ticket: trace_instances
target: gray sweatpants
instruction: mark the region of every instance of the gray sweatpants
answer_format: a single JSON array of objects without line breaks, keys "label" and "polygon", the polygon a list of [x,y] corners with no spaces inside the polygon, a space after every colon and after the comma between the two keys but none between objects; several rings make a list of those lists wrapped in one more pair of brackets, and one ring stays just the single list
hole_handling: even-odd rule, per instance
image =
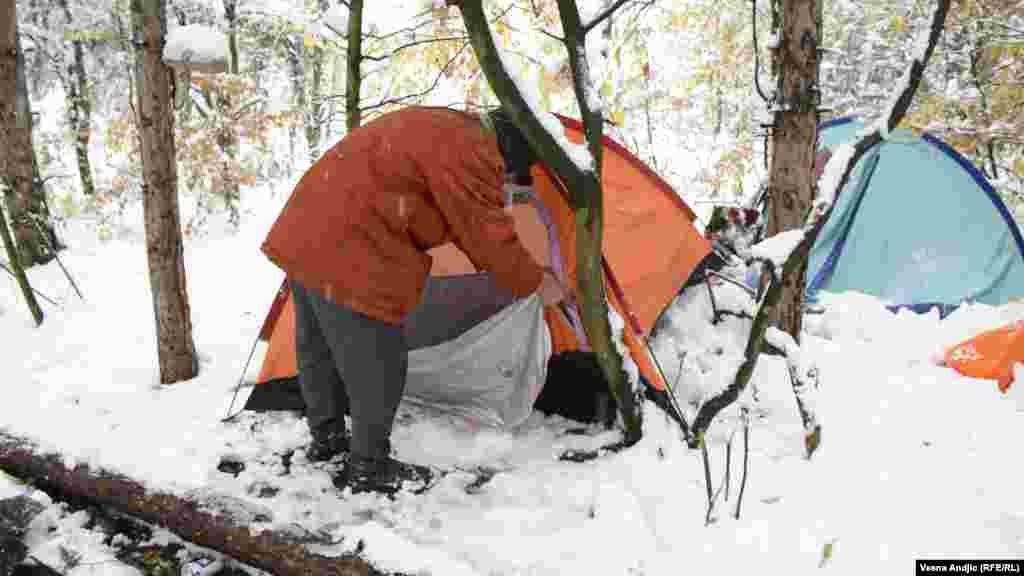
[{"label": "gray sweatpants", "polygon": [[351,417],[351,451],[354,456],[365,458],[384,458],[390,453],[390,437],[397,407],[404,391],[408,364],[408,352],[405,338],[401,327],[370,318],[349,308],[326,300],[316,290],[308,290],[299,282],[290,280],[295,305],[296,351],[299,384],[306,406],[306,419],[311,428],[334,418],[344,423],[344,414],[347,408]]}]

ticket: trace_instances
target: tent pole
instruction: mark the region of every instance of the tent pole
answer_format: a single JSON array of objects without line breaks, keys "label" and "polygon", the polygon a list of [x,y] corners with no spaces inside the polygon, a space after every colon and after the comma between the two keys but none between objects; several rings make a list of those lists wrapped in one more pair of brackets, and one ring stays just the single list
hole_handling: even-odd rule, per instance
[{"label": "tent pole", "polygon": [[237,398],[239,392],[242,387],[245,375],[247,372],[259,341],[261,340],[258,335],[254,340],[247,359],[241,373],[226,415],[220,422],[225,423],[232,421],[242,410],[237,413],[232,414],[232,410]]},{"label": "tent pole", "polygon": [[681,409],[672,386],[669,382],[664,372],[658,359],[650,345],[649,340],[645,337],[641,336],[640,338],[649,354],[665,385],[667,393],[670,399],[672,408],[675,412],[684,434],[685,439],[688,443],[691,435],[689,426]]}]

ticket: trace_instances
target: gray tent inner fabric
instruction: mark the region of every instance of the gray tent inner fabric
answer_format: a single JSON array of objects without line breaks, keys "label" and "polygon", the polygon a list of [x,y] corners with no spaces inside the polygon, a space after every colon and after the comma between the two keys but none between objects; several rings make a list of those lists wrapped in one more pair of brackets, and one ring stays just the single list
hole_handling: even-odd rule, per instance
[{"label": "gray tent inner fabric", "polygon": [[528,418],[545,382],[552,343],[544,317],[543,303],[536,294],[514,303],[455,337],[433,346],[412,350],[409,354],[409,367],[403,400],[456,414],[478,425],[510,428],[518,425]]},{"label": "gray tent inner fabric", "polygon": [[[512,293],[497,286],[491,274],[478,273],[429,279],[421,302],[403,323],[409,349],[409,367],[403,401],[426,406],[461,416],[466,420],[483,426],[514,427],[528,417],[547,377],[547,363],[552,346],[540,298],[536,294],[517,301]],[[244,408],[251,410],[288,409],[300,410],[305,407],[293,377],[287,382],[271,382],[248,388],[249,396]]]},{"label": "gray tent inner fabric", "polygon": [[515,302],[515,298],[511,292],[497,287],[491,274],[479,273],[457,276],[429,278],[420,304],[404,321],[404,331],[410,350],[439,345],[458,337]]}]

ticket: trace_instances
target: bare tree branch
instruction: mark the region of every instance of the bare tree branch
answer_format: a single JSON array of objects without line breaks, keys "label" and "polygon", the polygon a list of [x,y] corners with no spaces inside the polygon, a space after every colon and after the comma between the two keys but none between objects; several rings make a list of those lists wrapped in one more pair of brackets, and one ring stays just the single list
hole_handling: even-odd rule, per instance
[{"label": "bare tree branch", "polygon": [[404,50],[423,45],[428,44],[452,41],[461,41],[468,44],[469,36],[452,36],[450,37],[433,38],[413,41],[391,49],[389,54],[381,56],[374,56],[363,54],[362,59],[375,62],[385,61],[393,57],[397,54]]},{"label": "bare tree branch", "polygon": [[557,41],[564,44],[567,40],[565,38],[554,34],[547,31],[543,29],[540,29],[539,32],[543,35],[549,38]]},{"label": "bare tree branch", "polygon": [[609,6],[595,17],[592,21],[582,26],[583,33],[584,35],[600,24],[602,22],[610,17],[627,3],[633,0],[617,0]]},{"label": "bare tree branch", "polygon": [[[360,110],[364,112],[395,104],[399,104],[425,97],[436,89],[442,77],[444,77],[449,69],[470,44],[466,41],[459,49],[444,65],[435,77],[430,87],[420,92],[393,98],[383,99],[372,105],[366,106],[361,106]],[[330,98],[338,98],[338,96],[327,97]]]},{"label": "bare tree branch", "polygon": [[[782,278],[795,272],[808,256],[810,249],[834,208],[834,203],[829,202],[814,208],[808,216],[807,230],[803,238],[784,263],[781,276],[775,277],[774,266],[767,267],[773,276],[764,295],[762,303],[753,323],[745,352],[745,359],[734,380],[728,387],[701,406],[693,425],[690,448],[697,448],[704,434],[719,412],[736,401],[745,388],[753,372],[763,346],[764,336],[769,324],[768,318],[782,296]],[[887,131],[895,129],[905,116],[921,81],[924,71],[942,32],[951,0],[938,0],[933,17],[927,47],[920,59],[915,58],[910,65],[908,80],[884,121]],[[857,141],[834,191],[842,190],[859,160],[869,149],[883,141],[880,127],[876,124],[875,128]]]},{"label": "bare tree branch", "polygon": [[603,205],[601,184],[602,132],[603,125],[601,111],[591,109],[587,100],[589,72],[583,46],[584,36],[575,0],[557,0],[573,80],[573,86],[593,164],[585,167],[578,165],[540,122],[501,60],[481,0],[448,0],[449,4],[458,5],[481,67],[504,110],[545,164],[554,173],[556,184],[576,213],[577,288],[581,298],[583,324],[594,354],[608,382],[609,390],[619,406],[627,443],[635,442],[642,435],[642,413],[637,392],[631,387],[622,367],[622,358],[613,344],[608,316],[608,303],[604,291],[603,269],[605,262],[602,256]]}]

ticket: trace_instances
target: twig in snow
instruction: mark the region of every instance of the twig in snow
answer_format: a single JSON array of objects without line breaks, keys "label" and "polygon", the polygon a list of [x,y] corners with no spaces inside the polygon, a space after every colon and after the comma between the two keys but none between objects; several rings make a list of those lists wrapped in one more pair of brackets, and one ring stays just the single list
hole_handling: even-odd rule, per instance
[{"label": "twig in snow", "polygon": [[706,488],[708,503],[705,521],[705,526],[711,525],[712,521],[711,517],[714,504],[714,498],[711,483],[711,477],[709,457],[706,445],[705,437],[701,437],[699,441],[702,453],[702,457],[704,468]]},{"label": "twig in snow", "polygon": [[708,275],[713,276],[744,290],[749,295],[753,298],[756,298],[756,291],[741,281],[716,271],[708,271]]},{"label": "twig in snow", "polygon": [[737,521],[740,517],[741,507],[747,479],[748,473],[749,449],[749,418],[747,408],[741,409],[744,428],[744,451],[742,472],[740,488],[736,507],[734,517]]},{"label": "twig in snow", "polygon": [[705,279],[705,286],[706,286],[713,314],[713,323],[717,324],[719,320],[719,313],[714,295],[709,281],[709,278],[706,274]]},{"label": "twig in snow", "polygon": [[34,555],[29,555],[26,557],[33,561],[42,569],[45,574],[49,575],[62,576],[66,576],[61,572],[42,561]]},{"label": "twig in snow", "polygon": [[702,443],[704,459],[706,480],[708,484],[709,501],[708,508],[705,520],[707,526],[715,520],[711,515],[715,504],[724,490],[726,502],[729,498],[729,485],[731,481],[730,465],[731,459],[731,447],[735,430],[730,436],[725,446],[726,458],[725,474],[717,490],[712,494],[710,488],[710,465],[706,448]]},{"label": "twig in snow", "polygon": [[726,444],[725,451],[726,449],[726,462],[725,473],[724,488],[725,492],[724,499],[727,503],[729,499],[729,491],[731,480],[731,459],[732,443],[735,430],[734,430]]}]

